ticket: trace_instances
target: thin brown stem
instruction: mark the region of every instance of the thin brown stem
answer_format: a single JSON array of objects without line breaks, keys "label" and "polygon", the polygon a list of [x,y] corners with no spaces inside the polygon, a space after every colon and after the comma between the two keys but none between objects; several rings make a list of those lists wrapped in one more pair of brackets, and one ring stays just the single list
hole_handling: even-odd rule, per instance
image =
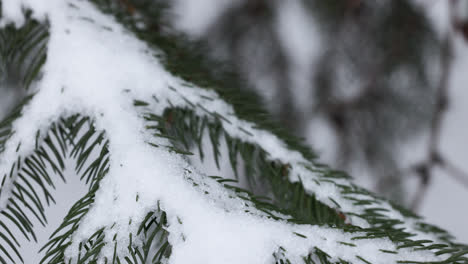
[{"label": "thin brown stem", "polygon": [[457,166],[450,161],[448,160],[444,160],[440,165],[440,167],[446,171],[449,176],[450,176],[462,185],[467,188],[468,188],[468,173],[467,173]]},{"label": "thin brown stem", "polygon": [[[449,105],[448,95],[449,89],[449,80],[452,68],[453,56],[452,31],[447,32],[442,44],[441,57],[441,75],[440,82],[437,88],[435,107],[432,120],[431,121],[428,148],[427,160],[421,164],[424,170],[420,170],[417,174],[421,179],[419,188],[411,204],[411,209],[416,210],[423,201],[431,180],[435,166],[445,164],[445,160],[439,152],[439,147],[444,118]],[[456,2],[454,1],[450,1],[449,17],[455,22],[455,19],[453,15]]]}]

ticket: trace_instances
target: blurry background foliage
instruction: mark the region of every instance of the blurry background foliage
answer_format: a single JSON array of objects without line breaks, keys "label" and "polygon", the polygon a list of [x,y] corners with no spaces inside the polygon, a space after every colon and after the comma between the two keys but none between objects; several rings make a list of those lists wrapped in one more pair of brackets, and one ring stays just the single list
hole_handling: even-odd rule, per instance
[{"label": "blurry background foliage", "polygon": [[[215,14],[204,12],[203,3],[208,6],[213,1],[199,1],[197,5],[191,5],[189,0],[174,0],[166,15],[168,25],[177,31],[188,34],[192,39],[201,42],[212,59],[229,65],[232,72],[248,84],[241,87],[255,91],[263,100],[274,117],[296,135],[305,138],[319,154],[323,161],[352,174],[359,182],[377,193],[417,210],[422,201],[436,167],[444,169],[463,185],[468,186],[468,176],[443,156],[439,151],[440,137],[444,115],[449,106],[448,83],[452,62],[453,34],[468,36],[466,14],[468,10],[466,1],[449,0],[451,25],[448,32],[438,32],[425,13],[424,5],[433,5],[435,1],[395,0],[391,1],[337,0],[324,1],[318,0],[248,0],[218,1]],[[424,150],[422,160],[406,160],[405,152],[414,147]],[[189,15],[190,7],[198,10]]]},{"label": "blurry background foliage", "polygon": [[[244,79],[264,100],[272,114],[296,135],[323,146],[322,153],[333,166],[350,172],[362,182],[379,194],[410,206],[416,207],[417,194],[411,194],[405,180],[416,172],[425,186],[428,176],[406,168],[407,164],[399,158],[401,147],[430,130],[433,118],[437,111],[438,89],[442,75],[440,68],[443,60],[442,40],[436,33],[420,8],[408,0],[384,1],[335,0],[330,1],[310,0],[273,1],[269,0],[238,0],[226,5],[202,30],[192,30],[176,20],[184,16],[175,9],[167,17],[178,29],[190,34],[195,40],[205,43],[212,58],[226,62],[233,67],[233,71]],[[325,127],[330,141],[324,143],[323,133],[315,133]]]}]

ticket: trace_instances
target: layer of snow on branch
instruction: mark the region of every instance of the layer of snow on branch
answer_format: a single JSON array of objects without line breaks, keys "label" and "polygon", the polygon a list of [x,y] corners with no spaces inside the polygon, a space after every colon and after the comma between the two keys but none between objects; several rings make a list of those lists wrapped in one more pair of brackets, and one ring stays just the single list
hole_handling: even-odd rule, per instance
[{"label": "layer of snow on branch", "polygon": [[[158,201],[169,217],[170,242],[173,248],[169,263],[265,263],[273,261],[272,253],[283,247],[292,261],[299,262],[301,256],[306,256],[315,246],[330,254],[336,260],[357,261],[357,254],[374,263],[379,263],[385,258],[389,264],[400,260],[428,261],[439,259],[426,252],[401,249],[399,254],[387,254],[378,250],[395,250],[395,245],[386,239],[375,239],[360,241],[351,241],[352,236],[330,228],[314,226],[289,224],[284,221],[274,221],[266,218],[263,212],[258,211],[248,214],[244,212],[248,207],[243,199],[229,197],[228,191],[193,168],[182,158],[161,148],[154,148],[148,145],[147,141],[166,146],[168,141],[152,137],[145,132],[144,121],[137,113],[133,105],[133,98],[149,98],[155,94],[165,102],[169,100],[173,105],[187,106],[180,94],[192,102],[201,104],[210,111],[227,116],[233,116],[233,109],[212,92],[194,87],[187,87],[186,83],[170,74],[161,65],[154,51],[138,40],[111,18],[102,14],[87,1],[37,0],[3,0],[4,23],[15,22],[19,27],[24,21],[21,8],[32,8],[34,17],[41,19],[47,18],[50,23],[50,36],[47,61],[43,68],[44,76],[36,85],[37,93],[32,101],[25,109],[23,115],[14,125],[15,134],[8,143],[0,161],[0,171],[7,171],[18,155],[26,155],[33,150],[37,128],[44,129],[61,115],[76,113],[92,116],[98,128],[106,131],[110,144],[111,161],[109,174],[104,178],[94,204],[76,235],[75,243],[88,237],[99,228],[116,223],[116,227],[107,231],[106,239],[110,242],[115,232],[123,234],[134,231],[148,210],[154,209]],[[231,124],[223,124],[229,133],[246,141],[258,143],[271,155],[271,160],[279,160],[292,166],[292,180],[298,181],[301,176],[303,181],[322,201],[332,205],[328,198],[332,197],[347,211],[364,210],[353,206],[351,202],[343,198],[335,185],[323,183],[319,189],[311,179],[310,172],[299,164],[308,163],[298,152],[288,150],[284,143],[270,133],[254,129],[252,124],[231,117]],[[194,181],[206,183],[210,191],[209,197],[196,189],[186,179],[188,169],[193,172],[190,176]],[[169,105],[162,102],[153,108],[159,115]],[[388,205],[382,205],[388,207],[391,217],[404,219]],[[111,255],[113,248],[104,248],[103,254]],[[19,142],[23,143],[18,154],[15,150]],[[347,246],[342,243],[355,243],[358,247]],[[239,127],[249,131],[252,135],[246,135]],[[120,243],[122,251],[126,244]],[[0,207],[6,202],[0,200]],[[134,224],[128,225],[131,218]],[[175,87],[177,92],[168,88]],[[213,101],[203,98],[212,97]],[[71,249],[69,256],[74,256]]]}]

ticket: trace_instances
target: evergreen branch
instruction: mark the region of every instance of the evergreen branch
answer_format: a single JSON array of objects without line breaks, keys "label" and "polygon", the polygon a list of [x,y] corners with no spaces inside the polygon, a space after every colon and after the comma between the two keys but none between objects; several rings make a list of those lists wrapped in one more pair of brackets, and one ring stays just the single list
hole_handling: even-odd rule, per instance
[{"label": "evergreen branch", "polygon": [[[79,200],[72,206],[62,223],[51,235],[48,242],[41,248],[41,252],[45,250],[45,254],[40,263],[64,263],[65,252],[71,244],[73,234],[78,229],[81,222],[88,212],[94,201],[95,194],[98,190],[100,181],[109,172],[109,160],[108,141],[103,142],[104,138],[104,132],[98,133],[95,129],[93,124],[88,117],[83,117],[75,116],[67,123],[71,125],[69,132],[65,137],[71,140],[70,142],[75,142],[70,154],[76,161],[76,172],[78,173],[87,165],[86,169],[80,178],[82,181],[85,177],[85,182],[89,187],[89,191]],[[87,250],[82,258],[80,254],[76,263],[82,263],[92,256],[97,256],[102,248],[103,230],[100,230],[100,234],[96,233],[96,241],[90,239],[83,244],[83,248]],[[89,157],[92,153],[99,153],[95,159],[90,162],[86,162]],[[81,245],[79,251],[81,255]]]},{"label": "evergreen branch", "polygon": [[[238,157],[242,158],[244,172],[254,191],[259,186],[267,186],[266,192],[255,193],[226,183],[232,181],[216,177],[209,178],[203,175],[196,179],[190,176],[191,172],[187,171],[185,179],[192,182],[195,189],[204,190],[201,183],[212,184],[225,190],[230,199],[242,199],[253,211],[248,213],[263,218],[290,222],[291,224],[306,223],[312,228],[319,226],[317,230],[336,230],[352,236],[351,241],[332,241],[334,246],[347,247],[356,250],[353,242],[385,238],[391,240],[398,251],[407,248],[413,250],[427,250],[435,256],[448,254],[448,258],[439,263],[460,262],[465,260],[466,251],[463,245],[439,244],[430,240],[413,240],[413,222],[431,232],[442,234],[441,230],[423,224],[412,214],[373,195],[367,191],[352,184],[346,174],[314,163],[312,154],[296,141],[262,122],[258,128],[244,127],[226,128],[242,120],[211,110],[210,106],[192,102],[183,96],[188,108],[173,105],[169,99],[160,105],[168,107],[162,116],[146,112],[144,116],[148,124],[147,128],[158,138],[157,144],[151,143],[153,147],[163,147],[168,151],[183,155],[190,155],[192,146],[197,146],[201,157],[203,136],[208,135],[217,166],[224,153],[220,150],[221,141],[225,140],[232,169],[236,174],[239,166]],[[32,222],[24,211],[28,209],[41,223],[45,223],[42,201],[54,200],[49,189],[54,187],[54,180],[48,172],[48,168],[61,176],[68,145],[72,145],[71,156],[77,160],[76,170],[90,186],[89,192],[71,208],[63,223],[52,235],[49,241],[43,248],[47,254],[40,262],[65,263],[65,250],[78,241],[72,241],[72,237],[94,202],[95,194],[99,189],[101,180],[109,170],[107,143],[104,132],[95,131],[91,119],[76,116],[54,125],[43,140],[38,132],[35,152],[25,159],[14,164],[9,175],[19,175],[11,181],[14,187],[6,207],[0,214],[14,223],[19,231],[29,239],[29,234],[35,240]],[[129,263],[146,262],[160,263],[170,255],[171,246],[167,240],[166,215],[158,207],[158,211],[149,212],[140,227],[138,233],[121,234],[115,231],[113,238],[107,237],[113,230],[113,226],[102,226],[78,245],[77,263],[89,262],[94,263],[103,257],[106,262],[119,263],[125,261]],[[135,30],[139,36],[152,44],[159,46],[166,52],[166,67],[175,72],[180,71],[185,80],[216,86],[209,75],[187,75],[188,69],[174,62],[178,56],[170,46],[178,47],[184,53],[193,54],[182,49],[173,39],[157,34],[149,34],[135,25],[135,17],[123,14],[130,11],[127,4],[121,12],[114,12],[115,6],[104,0],[96,1],[122,17],[117,17]],[[289,150],[298,150],[307,159],[302,163],[296,161],[292,164],[274,159],[262,143],[249,141],[259,130],[272,130],[287,143],[285,147]],[[304,263],[348,263],[342,260],[336,261],[332,252],[326,252],[317,245],[304,259]],[[0,255],[0,261],[6,263],[6,259],[15,259],[3,245],[16,248],[12,234],[0,247],[4,255]],[[17,180],[22,178],[35,180],[44,192],[44,198],[38,199],[30,183]],[[251,115],[255,108],[249,108],[243,113],[238,103],[236,113],[246,120],[255,120]],[[274,255],[276,261],[289,263],[287,253],[279,247],[278,253]],[[119,251],[123,240],[122,235],[129,236],[128,253]],[[368,263],[366,251],[355,255],[354,261]],[[324,195],[317,188],[331,186],[338,192]],[[113,254],[102,257],[102,248],[113,245]],[[151,107],[150,103],[138,99],[133,105],[137,107]],[[307,239],[307,236],[294,229],[293,234],[295,239]],[[39,58],[30,68],[33,75],[41,64]],[[99,156],[93,161],[87,161],[100,146]],[[352,220],[364,220],[370,227],[362,227]],[[143,234],[143,244],[133,243],[137,236]],[[205,96],[204,100],[217,103],[222,100]],[[393,250],[381,249],[379,254],[392,254]],[[264,201],[265,194],[273,197],[272,202]],[[398,212],[402,215],[402,219],[392,217]],[[400,263],[417,263],[410,260],[401,260]],[[94,23],[92,19],[81,17],[85,21]],[[177,93],[177,88],[167,88]],[[213,195],[205,190],[205,195]],[[318,225],[328,225],[332,227],[323,227]],[[6,233],[11,234],[7,226]]]},{"label": "evergreen branch", "polygon": [[[21,116],[21,112],[24,106],[32,99],[33,95],[32,95],[25,97],[1,122],[0,120],[0,153],[1,153],[5,150],[5,146],[6,142],[11,136],[13,133],[12,129],[12,125],[15,120]],[[18,148],[20,147],[19,145]]]},{"label": "evergreen branch", "polygon": [[[356,214],[352,212],[339,212],[339,203],[333,202],[338,206],[333,209],[317,201],[314,196],[307,193],[301,183],[291,183],[287,180],[289,172],[288,166],[283,164],[277,165],[269,160],[266,152],[257,146],[243,142],[239,139],[234,138],[222,129],[221,119],[214,116],[208,118],[198,116],[192,109],[168,108],[163,116],[158,116],[148,113],[144,115],[146,120],[151,123],[146,128],[158,130],[155,135],[170,139],[174,145],[187,151],[191,151],[194,146],[199,148],[199,153],[203,153],[202,141],[204,130],[211,131],[210,138],[215,160],[220,160],[219,141],[224,135],[228,149],[228,153],[231,164],[231,168],[237,175],[238,163],[235,157],[239,156],[243,158],[246,176],[252,184],[251,190],[259,190],[258,185],[271,181],[267,195],[273,195],[276,206],[267,207],[294,217],[288,220],[296,223],[321,224],[325,223],[329,225],[333,223],[347,232],[359,232],[365,235],[355,236],[354,239],[363,239],[388,238],[395,242],[398,248],[412,247],[418,250],[431,250],[434,245],[433,241],[417,241],[409,239],[415,235],[400,227],[403,222],[397,219],[389,219],[384,213],[390,210],[380,207],[384,199],[375,197],[367,191],[352,184],[348,185],[340,185],[335,182],[349,177],[341,172],[335,172],[326,167],[318,168],[307,165],[307,169],[313,172],[323,174],[317,181],[332,183],[341,188],[344,195],[351,195],[347,198],[354,201],[354,205],[367,207],[362,214]],[[342,226],[346,216],[355,216],[366,220],[372,227],[366,228],[350,225]],[[392,205],[394,210],[398,210],[402,214],[409,218],[418,219],[414,214],[396,205]],[[432,229],[431,232],[443,237],[446,233],[445,231]],[[461,252],[459,247],[449,243],[445,247],[452,247],[453,252]],[[264,207],[264,203],[259,203],[255,198],[251,197],[258,209]],[[366,196],[366,199],[355,199],[352,195]],[[248,191],[233,187],[233,189],[249,194]],[[260,171],[264,175],[254,176]],[[367,205],[377,205],[371,208]],[[231,186],[225,185],[225,187],[232,188]],[[299,199],[293,197],[305,197]],[[336,219],[334,223],[332,219]]]},{"label": "evergreen branch", "polygon": [[[172,33],[164,18],[164,13],[167,9],[169,3],[165,1],[141,0],[131,1],[134,13],[129,13],[127,5],[120,1],[116,3],[105,0],[91,0],[99,9],[113,16],[139,38],[162,52],[155,55],[162,60],[166,69],[170,72],[186,81],[185,85],[189,87],[202,87],[213,90],[224,100],[234,108],[237,117],[255,124],[257,128],[270,132],[286,143],[290,149],[299,151],[307,160],[313,160],[316,156],[301,140],[294,136],[286,129],[278,125],[263,108],[261,100],[252,90],[246,89],[247,85],[235,74],[223,65],[218,62],[207,59],[205,55],[205,47],[200,43],[188,40],[185,36]],[[144,28],[137,26],[142,22],[146,24]]]},{"label": "evergreen branch", "polygon": [[[222,157],[222,152],[219,148],[223,137],[228,148],[228,154],[232,171],[237,175],[239,174],[237,157],[241,157],[244,165],[244,174],[250,186],[249,192],[263,189],[268,185],[268,191],[256,195],[273,196],[273,203],[283,210],[282,213],[294,216],[297,222],[311,224],[343,225],[343,218],[337,211],[318,201],[313,194],[307,194],[301,183],[292,183],[287,180],[289,172],[288,166],[277,162],[271,162],[268,158],[268,154],[256,145],[245,142],[237,138],[230,136],[228,132],[224,130],[219,117],[209,121],[206,117],[199,117],[190,109],[166,109],[164,116],[159,117],[153,114],[147,113],[145,119],[151,123],[146,127],[155,128],[159,132],[154,135],[172,139],[173,144],[184,151],[191,151],[194,146],[199,150],[200,156],[203,156],[203,136],[205,132],[209,134],[210,144],[213,149],[215,163],[219,166],[219,161]],[[326,176],[331,177],[332,172]]]},{"label": "evergreen branch", "polygon": [[[29,241],[31,236],[36,241],[36,236],[33,230],[33,218],[40,222],[43,226],[47,223],[44,206],[44,200],[48,205],[50,201],[54,201],[50,191],[54,186],[53,181],[46,170],[51,169],[63,178],[62,172],[64,167],[61,156],[57,153],[52,141],[57,142],[64,148],[66,145],[62,138],[65,128],[54,124],[50,129],[51,133],[44,138],[45,145],[38,148],[29,156],[25,158],[19,156],[16,162],[12,164],[9,174],[3,175],[0,187],[0,200],[4,201],[0,210],[0,250],[0,259],[4,261],[5,256],[13,262],[23,261],[18,249],[20,245],[10,229],[17,228]],[[48,33],[45,26],[33,20],[26,13],[26,24],[21,28],[17,29],[11,25],[0,30],[0,54],[1,68],[5,69],[0,75],[6,75],[9,82],[13,77],[21,81],[22,86],[27,89],[38,76],[42,65],[45,60],[45,47],[48,37]],[[5,118],[0,123],[0,153],[4,152],[6,143],[13,133],[12,126],[14,121],[20,118],[23,107],[32,99],[33,94],[25,97],[19,105]],[[37,194],[37,188],[44,193],[42,198]],[[21,147],[21,142],[16,149],[17,153]],[[11,256],[12,251],[16,257]]]},{"label": "evergreen branch", "polygon": [[[197,82],[197,78],[193,78],[198,72],[191,76],[194,71],[200,71],[207,70],[199,66],[204,64],[198,58],[194,58],[195,51],[192,49],[184,50],[184,46],[179,43],[186,41],[176,37],[172,36],[172,38],[168,37],[165,39],[172,44],[168,45],[160,45],[156,36],[152,39],[144,38],[148,42],[153,43],[164,50],[167,57],[167,61],[166,68],[175,74],[180,76],[186,80],[193,82],[201,86],[207,86],[207,80],[209,76],[203,75],[202,81]],[[305,151],[301,144],[294,140],[283,135],[282,132],[277,130],[275,125],[264,121],[264,115],[252,116],[252,113],[264,113],[258,107],[259,103],[255,102],[252,105],[252,99],[243,98],[237,101],[238,94],[246,94],[238,91],[235,95],[229,93],[229,91],[234,91],[228,88],[224,90],[217,90],[218,94],[225,100],[233,105],[236,111],[236,115],[246,120],[259,124],[259,128],[262,128],[268,131],[272,131],[287,143],[288,147],[298,150],[303,154],[305,158],[310,160],[314,158],[309,152]],[[359,218],[366,219],[371,225],[387,227],[396,233],[390,237],[397,242],[403,243],[409,237],[413,236],[413,234],[402,231],[399,226],[402,222],[396,219],[387,219],[373,213],[367,212],[357,215]],[[363,200],[359,201],[355,205],[363,204],[368,202],[380,204],[383,200],[372,195],[368,192],[356,186],[348,186],[333,183],[338,187],[342,189],[342,194],[350,193],[354,195],[361,195],[368,196],[367,201]],[[392,204],[393,209],[399,212],[405,217],[414,219],[415,215],[400,207]],[[190,63],[180,63],[180,61],[198,61],[196,69],[185,67],[183,71],[178,68],[184,65],[190,65]],[[432,229],[432,233],[439,238],[446,237],[447,233],[445,231]],[[172,46],[177,52],[177,56],[170,59]],[[214,81],[208,84],[209,87],[218,87]],[[216,142],[213,146],[216,153]],[[152,36],[157,35],[152,32]],[[141,13],[145,14],[144,9]],[[419,230],[416,225],[415,229]],[[171,63],[175,64],[179,65],[171,65]],[[164,36],[159,37],[164,39]]]},{"label": "evergreen branch", "polygon": [[[39,263],[57,264],[62,263],[93,263],[101,259],[110,263],[119,263],[124,260],[130,263],[146,263],[151,259],[152,263],[160,263],[163,257],[167,258],[171,251],[167,241],[166,220],[165,213],[159,209],[155,212],[150,212],[141,224],[137,234],[129,233],[130,239],[127,256],[120,256],[116,250],[112,256],[101,256],[101,250],[106,244],[104,230],[113,230],[113,226],[101,228],[89,238],[79,244],[77,259],[66,259],[65,253],[72,244],[73,236],[93,204],[95,195],[99,188],[100,181],[109,172],[109,159],[108,142],[105,138],[104,133],[96,131],[89,118],[73,116],[69,133],[65,137],[72,140],[74,146],[70,153],[71,157],[75,158],[77,163],[76,168],[77,173],[84,171],[80,179],[90,186],[88,193],[73,205],[61,225],[51,234],[49,241],[40,249],[46,253]],[[118,236],[124,235],[116,233],[113,242],[116,249],[119,242]],[[141,246],[133,245],[133,237],[144,242]],[[93,161],[86,162],[92,153],[99,153]]]},{"label": "evergreen branch", "polygon": [[0,76],[3,75],[10,79],[8,81],[16,83],[17,82],[26,89],[28,89],[32,82],[39,76],[40,70],[46,58],[46,48],[49,34],[46,26],[30,18],[30,14],[26,12],[26,21],[24,26],[17,29],[12,24],[0,30],[0,56],[1,68],[5,69],[5,73],[0,71]]},{"label": "evergreen branch", "polygon": [[[41,143],[37,143],[38,146],[31,155],[25,158],[19,157],[17,161],[11,165],[10,173],[3,176],[2,185],[0,189],[1,198],[6,203],[0,210],[0,227],[2,235],[0,242],[1,248],[7,248],[12,250],[20,261],[23,262],[22,258],[18,250],[19,245],[10,228],[14,228],[21,232],[27,240],[33,239],[37,241],[34,229],[33,221],[36,220],[44,226],[47,222],[45,211],[44,201],[48,206],[51,201],[56,203],[51,192],[54,187],[55,180],[49,170],[63,178],[62,174],[64,167],[61,154],[57,152],[54,144],[67,145],[63,140],[66,128],[59,124],[53,124],[50,129],[48,134]],[[11,261],[16,262],[8,253],[9,250],[3,250],[3,252]],[[38,194],[38,190],[43,193],[42,197]],[[5,188],[10,188],[9,192],[5,192]]]},{"label": "evergreen branch", "polygon": [[[92,149],[99,145],[103,145],[97,159],[89,165],[83,174],[82,179],[86,176],[86,182],[90,187],[89,193],[75,204],[61,226],[57,230],[43,249],[48,248],[46,256],[42,261],[51,256],[50,263],[58,263],[59,256],[66,250],[67,240],[78,227],[79,222],[86,212],[93,200],[94,194],[97,190],[99,181],[108,171],[108,156],[107,143],[102,144],[102,133],[97,135],[98,141],[88,142],[96,132],[88,118],[76,115],[52,124],[49,129],[47,136],[42,140],[38,133],[36,148],[32,154],[23,160],[20,156],[12,166],[9,174],[4,175],[0,192],[3,196],[8,195],[5,208],[0,211],[0,228],[4,234],[0,235],[0,257],[4,256],[16,263],[10,252],[14,252],[19,260],[24,262],[18,248],[20,246],[13,234],[12,227],[17,228],[29,241],[32,237],[36,241],[32,218],[29,213],[44,226],[47,222],[44,201],[48,206],[51,201],[55,203],[52,191],[55,187],[52,172],[58,175],[65,181],[62,173],[65,167],[64,160],[68,155],[68,146],[73,145],[71,152],[77,160],[77,172],[82,168]],[[13,121],[20,116],[20,107],[1,124],[8,129]],[[10,194],[2,192],[8,185],[12,186]],[[60,235],[57,234],[69,227],[73,230]],[[39,195],[37,189],[43,192],[43,198]],[[87,132],[83,133],[83,128],[86,128],[87,123]],[[22,105],[29,101],[29,96]]]}]

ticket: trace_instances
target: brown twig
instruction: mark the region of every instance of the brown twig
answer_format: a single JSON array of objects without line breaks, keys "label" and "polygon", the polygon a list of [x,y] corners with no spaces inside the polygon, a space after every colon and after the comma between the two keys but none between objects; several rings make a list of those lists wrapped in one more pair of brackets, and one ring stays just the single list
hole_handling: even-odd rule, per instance
[{"label": "brown twig", "polygon": [[465,187],[468,188],[468,174],[464,171],[455,165],[450,161],[448,160],[444,160],[440,165],[441,168],[445,169],[449,176],[451,176],[461,184]]},{"label": "brown twig", "polygon": [[419,170],[417,174],[421,179],[421,183],[411,204],[411,207],[414,211],[418,209],[425,195],[433,174],[433,169],[441,158],[441,156],[438,151],[441,134],[442,124],[444,116],[448,107],[448,82],[450,73],[452,58],[452,51],[451,34],[448,33],[444,41],[442,48],[442,56],[441,60],[442,72],[440,83],[436,92],[436,100],[435,109],[431,123],[429,139],[428,154],[427,160],[423,162],[424,170]]},{"label": "brown twig", "polygon": [[450,3],[450,16],[452,20],[453,32],[449,31],[446,35],[443,43],[441,61],[442,70],[440,83],[436,92],[436,103],[430,130],[428,152],[427,160],[414,166],[414,170],[421,179],[421,183],[411,204],[412,210],[417,210],[422,202],[429,186],[433,173],[433,169],[437,167],[444,169],[447,173],[464,186],[468,188],[468,173],[464,172],[441,154],[439,148],[443,120],[448,108],[449,102],[448,98],[449,86],[449,79],[452,67],[453,53],[453,42],[452,44],[453,33],[461,33],[465,37],[465,33],[460,26],[460,22],[453,16],[457,1],[453,0]]}]

